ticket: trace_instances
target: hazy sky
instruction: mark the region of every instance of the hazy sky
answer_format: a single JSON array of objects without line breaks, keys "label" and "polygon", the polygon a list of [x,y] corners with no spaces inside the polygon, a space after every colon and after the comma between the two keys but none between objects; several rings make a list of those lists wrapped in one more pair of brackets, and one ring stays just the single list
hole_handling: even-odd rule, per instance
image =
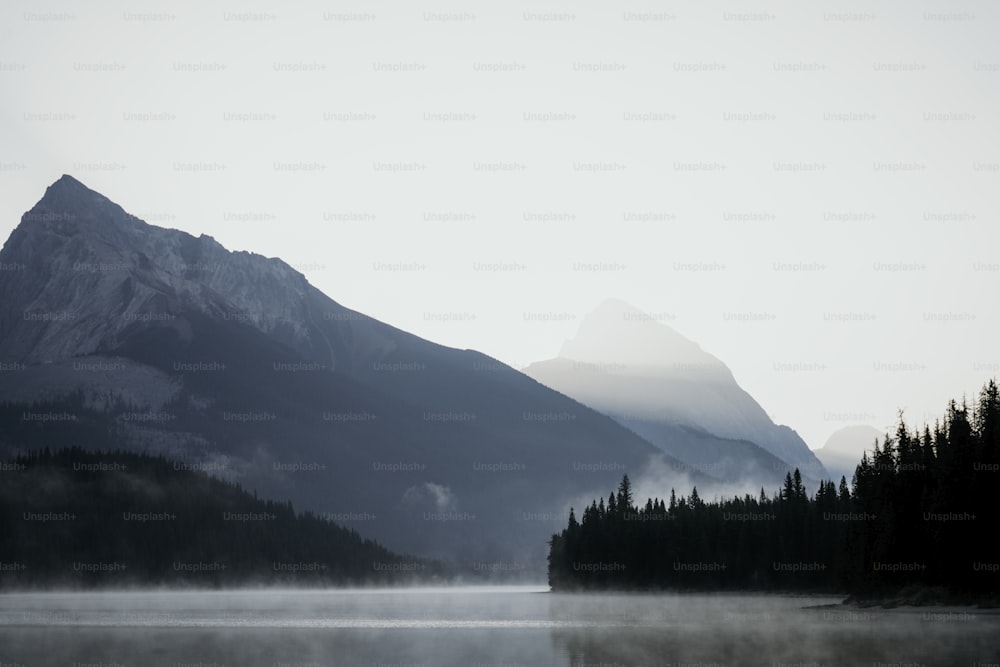
[{"label": "hazy sky", "polygon": [[1000,5],[990,2],[696,2],[692,0],[552,3],[88,2],[6,0],[0,9],[0,234],[4,239],[52,181],[68,172],[151,223],[211,235],[229,248],[281,256],[338,302],[440,343],[479,349],[517,367],[555,355],[585,314],[606,297],[618,297],[654,314],[723,360],[774,418],[797,429],[813,448],[844,424],[891,425],[899,407],[916,423],[939,416],[948,398],[977,390],[987,377],[1000,374],[998,212],[1000,173]]}]

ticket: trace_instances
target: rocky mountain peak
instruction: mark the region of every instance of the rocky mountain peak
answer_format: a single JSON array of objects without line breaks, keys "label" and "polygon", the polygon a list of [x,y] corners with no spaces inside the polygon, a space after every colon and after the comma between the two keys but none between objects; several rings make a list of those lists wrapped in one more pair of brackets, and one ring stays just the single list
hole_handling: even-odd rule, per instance
[{"label": "rocky mountain peak", "polygon": [[270,333],[279,328],[287,339],[305,336],[302,313],[303,303],[312,288],[303,275],[284,262],[247,252],[230,252],[210,236],[194,237],[186,232],[149,225],[67,174],[48,187],[42,199],[26,213],[0,253],[4,264],[19,267],[0,286],[0,356],[29,362],[50,361],[111,348],[123,330],[145,320],[142,315],[175,315],[186,309],[214,315],[225,315]]}]

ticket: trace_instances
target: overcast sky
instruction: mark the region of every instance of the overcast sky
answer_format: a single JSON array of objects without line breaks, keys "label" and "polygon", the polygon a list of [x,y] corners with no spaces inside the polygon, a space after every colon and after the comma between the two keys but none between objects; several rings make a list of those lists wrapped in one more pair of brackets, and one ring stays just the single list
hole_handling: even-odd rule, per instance
[{"label": "overcast sky", "polygon": [[990,2],[577,2],[555,3],[88,2],[7,0],[0,7],[0,233],[4,239],[52,181],[68,172],[148,222],[212,236],[228,247],[284,258],[336,301],[445,345],[476,348],[518,367],[555,355],[586,313],[615,296],[655,315],[727,363],[739,381],[777,421],[795,427],[813,448],[844,424],[890,427],[900,407],[914,423],[940,416],[946,400],[978,389],[986,378],[1000,373],[998,338],[1000,135],[1000,5]]}]

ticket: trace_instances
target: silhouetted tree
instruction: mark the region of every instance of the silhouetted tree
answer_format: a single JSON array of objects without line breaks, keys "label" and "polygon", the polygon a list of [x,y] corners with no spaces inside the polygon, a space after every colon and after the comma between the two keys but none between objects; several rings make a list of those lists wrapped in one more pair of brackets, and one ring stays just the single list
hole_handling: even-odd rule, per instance
[{"label": "silhouetted tree", "polygon": [[[994,379],[986,383],[973,404],[949,402],[943,420],[919,430],[909,430],[901,413],[897,428],[863,454],[851,480],[822,480],[810,499],[798,468],[787,473],[780,491],[769,498],[766,492],[705,503],[694,487],[687,499],[671,489],[668,502],[650,498],[643,507],[636,507],[628,477],[624,476],[617,492],[586,509],[581,525],[571,513],[568,527],[551,541],[550,582],[557,589],[582,587],[823,590],[882,596],[913,585],[941,586],[963,596],[988,597],[1000,594],[1000,579],[994,571],[1000,552],[988,538],[1000,524],[1000,507],[992,498],[1000,467],[1000,392]],[[580,562],[621,562],[627,567],[601,572],[599,577],[570,565]],[[719,565],[691,573],[693,563]]]}]

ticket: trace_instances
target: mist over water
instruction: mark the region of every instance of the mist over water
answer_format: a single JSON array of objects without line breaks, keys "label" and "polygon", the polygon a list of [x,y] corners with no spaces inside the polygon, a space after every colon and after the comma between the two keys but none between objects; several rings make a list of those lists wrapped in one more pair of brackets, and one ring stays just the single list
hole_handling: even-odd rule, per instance
[{"label": "mist over water", "polygon": [[312,667],[322,665],[416,666],[421,665],[515,666],[654,665],[983,665],[1000,661],[1000,614],[970,609],[860,609],[841,605],[834,597],[709,594],[553,594],[545,587],[481,587],[305,591],[26,593],[0,595],[0,665],[103,665]]}]

